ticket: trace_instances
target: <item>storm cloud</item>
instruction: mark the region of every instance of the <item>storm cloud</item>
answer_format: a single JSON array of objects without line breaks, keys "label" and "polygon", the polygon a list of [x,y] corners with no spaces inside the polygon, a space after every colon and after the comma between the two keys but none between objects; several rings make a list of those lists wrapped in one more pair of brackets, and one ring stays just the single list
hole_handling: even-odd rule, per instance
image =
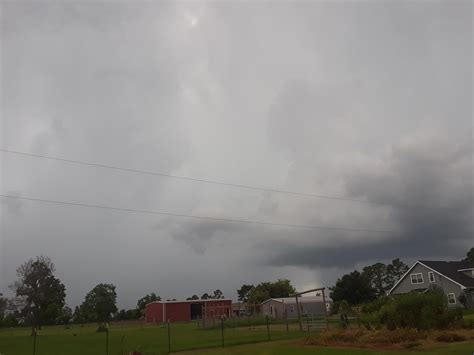
[{"label": "storm cloud", "polygon": [[291,247],[291,244],[285,245],[270,259],[272,264],[280,264],[329,267],[340,266],[349,267],[366,260],[386,260],[396,258],[402,255],[406,258],[438,258],[456,254],[460,246],[471,244],[474,233],[474,197],[472,153],[472,141],[469,136],[465,141],[455,143],[444,140],[418,138],[394,148],[388,156],[358,168],[346,176],[346,190],[348,196],[365,199],[373,204],[373,208],[387,210],[390,222],[396,228],[379,240],[374,240],[361,244],[360,239],[332,245],[314,245],[309,238],[307,245],[299,247]]},{"label": "storm cloud", "polygon": [[[262,221],[265,225],[176,217],[1,198],[0,255],[0,292],[7,293],[18,265],[39,254],[50,256],[66,285],[69,305],[76,305],[97,282],[116,283],[121,307],[132,307],[146,292],[157,292],[164,298],[182,298],[219,288],[230,298],[241,284],[287,277],[300,289],[320,285],[330,286],[341,273],[368,262],[399,257],[408,262],[421,258],[460,259],[473,242],[472,1],[398,2],[65,2],[3,2],[1,6],[1,147],[18,151],[207,180],[366,201],[361,202],[248,189],[75,164],[0,152],[1,194],[217,218]],[[315,226],[311,228],[284,227],[280,224]]]}]

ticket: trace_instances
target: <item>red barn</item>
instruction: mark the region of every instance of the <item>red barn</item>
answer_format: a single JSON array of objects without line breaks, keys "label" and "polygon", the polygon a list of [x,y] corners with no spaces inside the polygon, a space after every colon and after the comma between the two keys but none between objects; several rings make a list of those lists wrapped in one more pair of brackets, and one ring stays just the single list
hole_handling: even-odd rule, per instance
[{"label": "red barn", "polygon": [[179,321],[188,321],[198,319],[210,319],[223,316],[230,317],[232,313],[232,300],[226,299],[208,299],[204,300],[169,301],[164,302],[160,301],[152,302],[146,305],[145,319],[147,323],[164,323],[168,320],[172,322]]}]

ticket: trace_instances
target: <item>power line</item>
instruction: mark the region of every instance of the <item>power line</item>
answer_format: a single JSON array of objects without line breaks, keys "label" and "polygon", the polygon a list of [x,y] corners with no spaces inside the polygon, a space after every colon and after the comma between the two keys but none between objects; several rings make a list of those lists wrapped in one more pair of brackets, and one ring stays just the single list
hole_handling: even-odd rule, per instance
[{"label": "power line", "polygon": [[252,220],[248,220],[229,218],[211,217],[207,216],[191,215],[159,211],[135,209],[110,206],[64,201],[27,197],[0,194],[0,197],[45,203],[82,207],[101,209],[138,213],[158,215],[204,220],[219,221],[233,223],[264,225],[280,227],[298,228],[305,229],[334,230],[340,230],[360,232],[379,233],[393,233],[393,231],[387,230],[377,230],[327,226],[303,225],[298,224],[276,223]]},{"label": "power line", "polygon": [[159,172],[119,167],[117,166],[94,163],[77,160],[55,157],[23,152],[7,149],[0,148],[0,151],[13,154],[45,159],[58,161],[80,165],[96,167],[134,173],[150,175],[183,180],[210,184],[214,184],[244,189],[264,191],[268,192],[301,196],[326,199],[347,201],[361,203],[365,203],[379,205],[385,205],[415,207],[411,205],[405,205],[382,202],[378,202],[339,196],[324,195],[285,190],[263,187],[241,184],[224,182],[220,181],[187,177]]}]

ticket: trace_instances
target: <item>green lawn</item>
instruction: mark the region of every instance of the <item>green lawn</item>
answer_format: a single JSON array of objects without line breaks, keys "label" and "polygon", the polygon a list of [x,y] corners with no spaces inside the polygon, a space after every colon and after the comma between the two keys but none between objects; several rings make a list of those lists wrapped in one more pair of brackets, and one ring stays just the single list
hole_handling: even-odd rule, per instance
[{"label": "green lawn", "polygon": [[[237,323],[235,328],[229,321],[224,331],[225,351],[222,347],[221,330],[216,322],[216,328],[210,329],[204,329],[198,328],[197,323],[172,323],[171,328],[171,348],[173,352],[179,352],[183,355],[188,354],[241,354],[270,355],[303,354],[342,355],[359,354],[378,355],[424,354],[443,355],[449,354],[470,355],[474,352],[474,341],[448,345],[443,347],[422,350],[390,351],[383,351],[344,349],[310,346],[301,346],[301,339],[309,334],[299,332],[297,324],[290,324],[290,331],[286,333],[286,327],[282,324],[270,324],[270,337],[272,341],[268,342],[266,325],[254,323],[250,326]],[[90,325],[82,327],[76,325],[69,329],[60,326],[44,327],[37,338],[36,349],[36,355],[106,355],[106,333],[95,333],[96,325]],[[109,338],[109,355],[128,355],[130,351],[137,350],[141,351],[148,355],[159,355],[168,353],[168,335],[167,328],[162,326],[115,325],[110,327]],[[0,329],[0,355],[28,355],[33,354],[33,339],[30,335],[31,330],[27,328],[18,328],[14,329]]]},{"label": "green lawn", "polygon": [[464,310],[463,313],[463,318],[466,320],[474,320],[474,310],[470,309],[472,310]]},{"label": "green lawn", "polygon": [[[302,346],[298,344],[294,341],[280,341],[268,343],[263,343],[248,345],[235,346],[225,350],[225,354],[234,355],[242,355],[246,354],[259,355],[307,355],[311,354],[324,355],[405,355],[411,354],[414,355],[470,355],[474,352],[474,342],[466,342],[446,345],[441,347],[426,349],[395,351],[394,350],[386,351],[350,349],[321,347],[309,346]],[[181,355],[215,355],[223,353],[222,349],[205,349],[203,350],[189,351],[178,353]]]},{"label": "green lawn", "polygon": [[[45,327],[41,330],[36,342],[36,355],[80,355],[91,354],[95,355],[106,354],[106,333],[95,333],[96,325],[91,325],[82,328],[76,325],[67,330],[59,326]],[[133,326],[129,327],[113,326],[109,332],[109,355],[126,354],[133,350],[138,350],[155,355],[168,353],[168,335],[167,328],[162,326]],[[171,347],[172,351],[218,347],[222,346],[221,330],[217,323],[215,329],[201,329],[197,327],[197,323],[177,323],[171,325]],[[20,355],[33,354],[33,338],[30,334],[31,330],[27,328],[20,328],[16,329],[0,329],[0,355]],[[226,346],[239,344],[260,342],[268,340],[266,325],[253,325],[250,327],[229,327],[224,330],[224,342]],[[305,334],[298,332],[295,325],[287,333],[284,326],[279,324],[270,324],[270,340],[292,339],[305,336]]]}]

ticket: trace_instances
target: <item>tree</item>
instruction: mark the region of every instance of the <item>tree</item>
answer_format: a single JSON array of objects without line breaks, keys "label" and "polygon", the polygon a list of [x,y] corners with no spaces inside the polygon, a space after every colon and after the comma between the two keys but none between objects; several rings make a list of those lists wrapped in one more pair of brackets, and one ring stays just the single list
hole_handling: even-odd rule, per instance
[{"label": "tree", "polygon": [[375,290],[377,298],[385,295],[387,290],[391,287],[387,284],[387,266],[381,262],[368,266],[364,267],[362,273],[365,277],[369,280],[371,287]]},{"label": "tree", "polygon": [[330,289],[331,291],[330,296],[334,302],[345,300],[350,304],[354,305],[374,300],[376,296],[376,291],[373,289],[367,276],[362,274],[358,271],[354,271],[345,275],[344,275],[336,281],[336,285]]},{"label": "tree", "polygon": [[121,309],[115,316],[115,320],[121,321],[124,320],[130,320],[139,319],[141,315],[141,311],[138,309],[128,309],[130,310]]},{"label": "tree", "polygon": [[[224,298],[223,294],[221,290],[218,289],[214,291],[213,292],[212,294],[204,293],[201,297],[201,299],[222,299]],[[198,299],[200,298],[196,295],[194,295],[190,298],[187,298],[187,300],[191,300]]]},{"label": "tree", "polygon": [[96,286],[87,294],[83,303],[81,304],[79,312],[82,318],[92,322],[97,322],[102,324],[110,320],[113,314],[117,313],[116,300],[117,296],[114,284],[103,284],[101,283]]},{"label": "tree", "polygon": [[62,309],[57,321],[58,324],[68,325],[72,319],[73,315],[72,310],[70,307],[66,306],[65,305]]},{"label": "tree", "polygon": [[127,320],[127,313],[125,309],[121,309],[120,311],[116,313],[115,318],[115,320],[121,321],[122,320]]},{"label": "tree", "polygon": [[214,291],[212,296],[209,297],[212,299],[223,299],[224,297],[223,292],[220,290],[218,289]]},{"label": "tree", "polygon": [[278,281],[271,283],[270,284],[270,296],[273,298],[279,298],[288,297],[291,295],[296,293],[295,289],[291,284],[290,280],[286,279],[279,279]]},{"label": "tree", "polygon": [[40,256],[35,260],[31,259],[20,266],[17,270],[18,279],[11,287],[15,292],[17,297],[21,299],[22,303],[22,307],[20,311],[21,316],[34,327],[40,327],[44,324],[50,324],[54,323],[60,314],[65,302],[65,287],[58,278],[54,277],[55,267],[52,261],[48,257]]},{"label": "tree", "polygon": [[79,324],[88,322],[87,316],[84,312],[84,311],[81,306],[76,306],[72,317],[73,322]]},{"label": "tree", "polygon": [[155,294],[156,293],[152,293],[146,295],[137,301],[137,309],[140,309],[138,310],[142,311],[145,309],[146,305],[147,304],[156,301],[161,301],[161,297]]},{"label": "tree", "polygon": [[8,303],[8,299],[6,298],[0,297],[0,325],[1,327],[4,323],[4,319],[6,314],[6,311]]},{"label": "tree", "polygon": [[274,282],[263,282],[254,287],[249,293],[248,298],[248,303],[260,303],[270,298],[279,298],[288,297],[296,293],[296,289],[292,286],[290,281],[286,279],[280,279]]},{"label": "tree", "polygon": [[0,321],[5,315],[5,313],[7,309],[8,303],[8,299],[6,298],[0,297]]},{"label": "tree", "polygon": [[254,285],[249,285],[245,284],[241,286],[241,287],[238,291],[237,289],[238,297],[238,301],[246,303],[252,290],[254,289]]},{"label": "tree", "polygon": [[8,314],[4,317],[3,321],[3,325],[6,327],[14,327],[18,326],[18,314]]},{"label": "tree", "polygon": [[467,252],[466,257],[463,261],[474,262],[474,247],[472,248]]},{"label": "tree", "polygon": [[386,272],[387,274],[386,278],[386,282],[388,289],[391,289],[398,280],[408,271],[409,267],[398,258],[393,260],[392,260],[391,264],[389,264],[388,263]]}]

